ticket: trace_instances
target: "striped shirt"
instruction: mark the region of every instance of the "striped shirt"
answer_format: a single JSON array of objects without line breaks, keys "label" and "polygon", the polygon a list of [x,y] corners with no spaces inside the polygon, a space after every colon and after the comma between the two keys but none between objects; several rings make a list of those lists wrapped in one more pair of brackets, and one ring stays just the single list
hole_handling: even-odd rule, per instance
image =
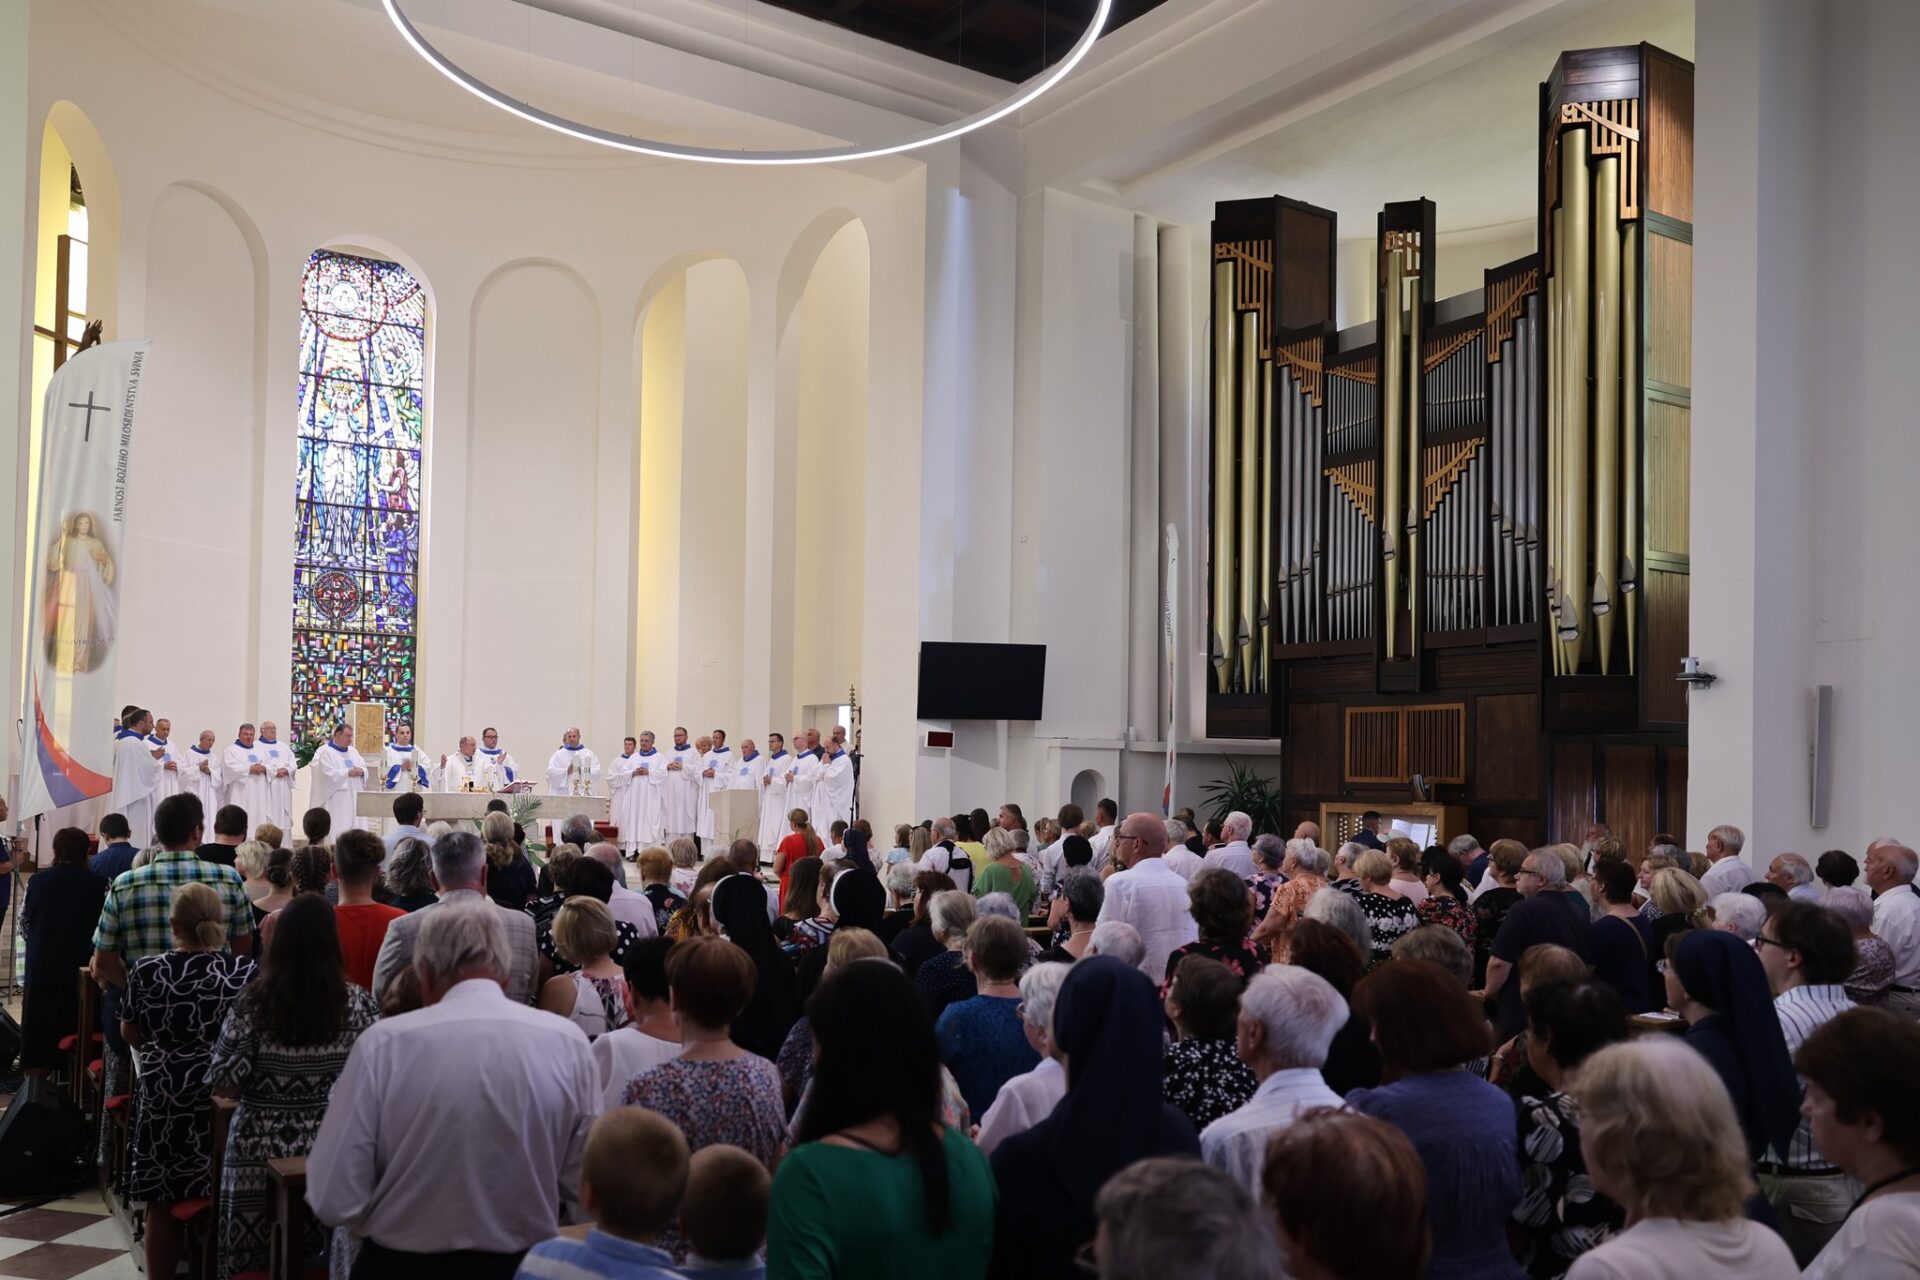
[{"label": "striped shirt", "polygon": [[[1789,1053],[1794,1055],[1811,1034],[1830,1019],[1855,1006],[1840,983],[1792,987],[1776,996],[1774,1002]],[[1809,1119],[1803,1115],[1799,1121],[1784,1163],[1794,1168],[1813,1169],[1831,1169],[1831,1163],[1814,1147]]]},{"label": "striped shirt", "polygon": [[672,1269],[673,1257],[657,1247],[621,1238],[594,1228],[583,1241],[560,1236],[534,1246],[526,1255],[515,1275],[533,1280],[677,1280],[679,1273]]}]

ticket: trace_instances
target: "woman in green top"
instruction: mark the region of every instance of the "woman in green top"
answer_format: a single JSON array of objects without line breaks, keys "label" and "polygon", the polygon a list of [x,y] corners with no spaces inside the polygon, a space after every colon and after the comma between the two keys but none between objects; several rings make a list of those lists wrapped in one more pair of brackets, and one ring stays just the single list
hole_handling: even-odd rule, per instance
[{"label": "woman in green top", "polygon": [[977,899],[995,892],[1008,892],[1018,905],[1023,923],[1031,914],[1037,891],[1037,882],[1034,870],[1016,856],[1012,833],[997,827],[989,831],[985,843],[988,861],[975,882],[974,893]]},{"label": "woman in green top", "polygon": [[913,983],[891,964],[857,960],[829,974],[808,1005],[814,1057],[813,1090],[797,1121],[796,1144],[778,1166],[771,1197],[767,1259],[769,1280],[893,1280],[981,1280],[991,1262],[997,1191],[988,1163],[965,1134],[940,1123],[941,1078],[938,1045],[923,1002]]}]

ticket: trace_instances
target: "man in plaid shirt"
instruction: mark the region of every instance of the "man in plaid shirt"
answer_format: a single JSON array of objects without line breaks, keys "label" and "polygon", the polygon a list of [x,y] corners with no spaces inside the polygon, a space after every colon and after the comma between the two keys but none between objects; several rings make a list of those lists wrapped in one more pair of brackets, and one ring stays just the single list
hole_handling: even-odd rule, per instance
[{"label": "man in plaid shirt", "polygon": [[184,792],[163,800],[154,815],[155,836],[163,848],[147,865],[122,873],[111,884],[94,937],[93,974],[106,992],[108,1002],[117,1005],[130,965],[142,958],[172,950],[175,946],[170,923],[171,899],[176,888],[191,882],[205,882],[219,894],[226,908],[229,942],[235,953],[249,954],[252,946],[253,915],[242,877],[234,868],[200,860],[195,851],[204,829],[204,812],[198,797]]}]

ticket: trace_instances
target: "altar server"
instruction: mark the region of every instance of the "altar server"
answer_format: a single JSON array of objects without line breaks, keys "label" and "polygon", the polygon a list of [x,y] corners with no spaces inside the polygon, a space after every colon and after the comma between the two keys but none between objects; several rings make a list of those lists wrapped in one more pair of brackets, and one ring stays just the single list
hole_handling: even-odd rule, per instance
[{"label": "altar server", "polygon": [[154,805],[182,791],[182,754],[171,742],[170,721],[166,719],[157,719],[147,740],[151,745],[161,747],[165,753],[160,758],[161,770],[154,796]]},{"label": "altar server", "polygon": [[669,839],[680,835],[695,835],[699,797],[698,774],[699,755],[690,741],[685,727],[675,727],[674,743],[665,753],[666,784],[664,793],[666,834]]},{"label": "altar server", "polygon": [[784,736],[778,733],[768,733],[769,750],[758,788],[760,798],[758,844],[764,850],[774,849],[790,830],[787,817],[791,807],[788,802],[790,773],[794,762],[792,755],[786,750]]},{"label": "altar server", "polygon": [[426,791],[431,789],[430,761],[426,754],[414,745],[411,725],[402,724],[396,727],[394,740],[383,747],[380,764],[382,789],[389,792],[407,792]]},{"label": "altar server", "polygon": [[441,789],[447,792],[482,791],[480,758],[477,753],[476,742],[472,736],[463,736],[459,741],[456,753],[441,758]]},{"label": "altar server", "polygon": [[835,820],[851,823],[853,815],[854,778],[851,757],[843,744],[837,746],[824,759],[818,784],[814,810],[816,829],[826,829],[820,825],[823,816],[828,828]]},{"label": "altar server", "polygon": [[316,751],[313,760],[312,793],[314,804],[327,810],[332,820],[331,829],[335,834],[348,829],[369,830],[370,823],[356,814],[356,797],[364,788],[367,771],[364,760],[352,745],[353,732],[346,724],[336,726],[328,742]]},{"label": "altar server", "polygon": [[547,768],[547,782],[549,793],[558,796],[587,796],[595,794],[600,781],[601,764],[596,754],[581,743],[581,733],[577,727],[570,727],[563,735],[563,742],[550,758]]},{"label": "altar server", "polygon": [[[628,802],[628,813],[631,819],[632,847],[637,850],[663,842],[667,837],[666,827],[667,757],[655,746],[655,735],[650,731],[642,731],[636,751]],[[629,824],[622,821],[622,841],[627,842]]]},{"label": "altar server", "polygon": [[112,801],[113,809],[126,817],[131,831],[131,841],[137,849],[144,849],[151,841],[154,809],[166,748],[154,746],[148,739],[153,726],[151,713],[137,706],[129,709],[115,735]]},{"label": "altar server", "polygon": [[221,771],[226,793],[225,803],[238,806],[247,812],[250,826],[272,821],[271,783],[266,757],[256,738],[255,726],[249,722],[239,726],[236,740],[225,748],[222,757]]},{"label": "altar server", "polygon": [[267,812],[258,816],[249,811],[250,821],[271,821],[285,831],[293,831],[292,806],[294,779],[299,765],[290,745],[278,741],[275,722],[261,721],[256,746],[266,766],[269,783]]},{"label": "altar server", "polygon": [[517,764],[512,756],[499,747],[499,735],[496,729],[489,727],[483,730],[480,757],[481,775],[483,784],[479,789],[489,791],[504,791],[518,780]]},{"label": "altar server", "polygon": [[610,800],[609,811],[610,821],[620,829],[619,841],[624,855],[631,858],[636,849],[627,811],[632,789],[635,768],[637,764],[637,742],[633,737],[623,739],[621,753],[607,763],[605,771]]},{"label": "altar server", "polygon": [[[226,803],[221,754],[213,750],[216,739],[214,730],[202,730],[196,745],[189,746],[183,755],[180,774],[182,791],[193,795],[200,800],[204,813],[214,813]],[[249,813],[249,823],[254,817]]]}]

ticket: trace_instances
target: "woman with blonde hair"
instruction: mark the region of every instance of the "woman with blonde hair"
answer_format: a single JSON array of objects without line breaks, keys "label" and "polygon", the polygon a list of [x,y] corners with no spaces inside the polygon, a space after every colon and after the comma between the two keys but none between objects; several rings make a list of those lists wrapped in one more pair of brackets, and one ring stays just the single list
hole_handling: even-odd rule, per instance
[{"label": "woman with blonde hair", "polygon": [[1358,890],[1351,895],[1366,916],[1370,927],[1371,948],[1370,963],[1377,965],[1390,958],[1392,943],[1419,925],[1415,904],[1392,883],[1394,863],[1386,852],[1370,849],[1355,859],[1354,869],[1359,882]]},{"label": "woman with blonde hair", "polygon": [[268,858],[272,851],[272,847],[259,840],[247,840],[234,849],[234,867],[243,876],[244,886],[251,901],[257,902],[272,892],[272,885],[266,876]]},{"label": "woman with blonde hair", "polygon": [[1393,891],[1410,900],[1416,908],[1428,897],[1429,892],[1420,873],[1421,849],[1415,842],[1403,836],[1394,836],[1388,840],[1385,851],[1392,863],[1391,884]]},{"label": "woman with blonde hair", "polygon": [[1792,1280],[1800,1273],[1785,1242],[1772,1231],[1747,1219],[1745,1209],[1754,1192],[1745,1140],[1726,1087],[1707,1059],[1673,1038],[1656,1036],[1604,1047],[1586,1060],[1570,1089],[1579,1109],[1581,1150],[1593,1187],[1626,1209],[1627,1230],[1579,1257],[1567,1273],[1568,1280],[1688,1280],[1703,1276],[1741,1276],[1745,1280]]},{"label": "woman with blonde hair", "polygon": [[1710,927],[1712,922],[1708,906],[1708,896],[1699,880],[1690,873],[1677,867],[1671,867],[1656,872],[1650,884],[1651,900],[1659,912],[1652,925],[1652,937],[1649,991],[1658,993],[1662,988],[1662,980],[1657,970],[1657,960],[1664,956],[1668,940],[1691,929]]},{"label": "woman with blonde hair", "polygon": [[606,903],[585,895],[566,898],[552,916],[552,941],[560,956],[578,970],[550,977],[541,990],[539,1007],[569,1019],[586,1033],[590,1041],[627,1025],[631,1017],[624,969],[611,958],[619,939],[615,923]]},{"label": "woman with blonde hair", "polygon": [[537,875],[520,845],[513,818],[505,812],[496,811],[485,815],[481,832],[487,858],[487,894],[493,901],[512,910],[524,910],[537,888]]},{"label": "woman with blonde hair", "polygon": [[639,853],[637,865],[642,894],[647,898],[653,909],[659,934],[665,935],[670,921],[678,911],[686,905],[686,896],[674,890],[670,883],[674,867],[671,854],[662,846],[650,846]]},{"label": "woman with blonde hair", "polygon": [[672,940],[681,941],[704,936],[717,936],[718,931],[711,914],[712,885],[708,885],[694,891],[670,919],[666,933]]},{"label": "woman with blonde hair", "polygon": [[698,845],[695,838],[683,835],[670,840],[666,846],[671,859],[673,868],[668,882],[673,891],[684,896],[691,894],[695,886],[699,867]]}]

